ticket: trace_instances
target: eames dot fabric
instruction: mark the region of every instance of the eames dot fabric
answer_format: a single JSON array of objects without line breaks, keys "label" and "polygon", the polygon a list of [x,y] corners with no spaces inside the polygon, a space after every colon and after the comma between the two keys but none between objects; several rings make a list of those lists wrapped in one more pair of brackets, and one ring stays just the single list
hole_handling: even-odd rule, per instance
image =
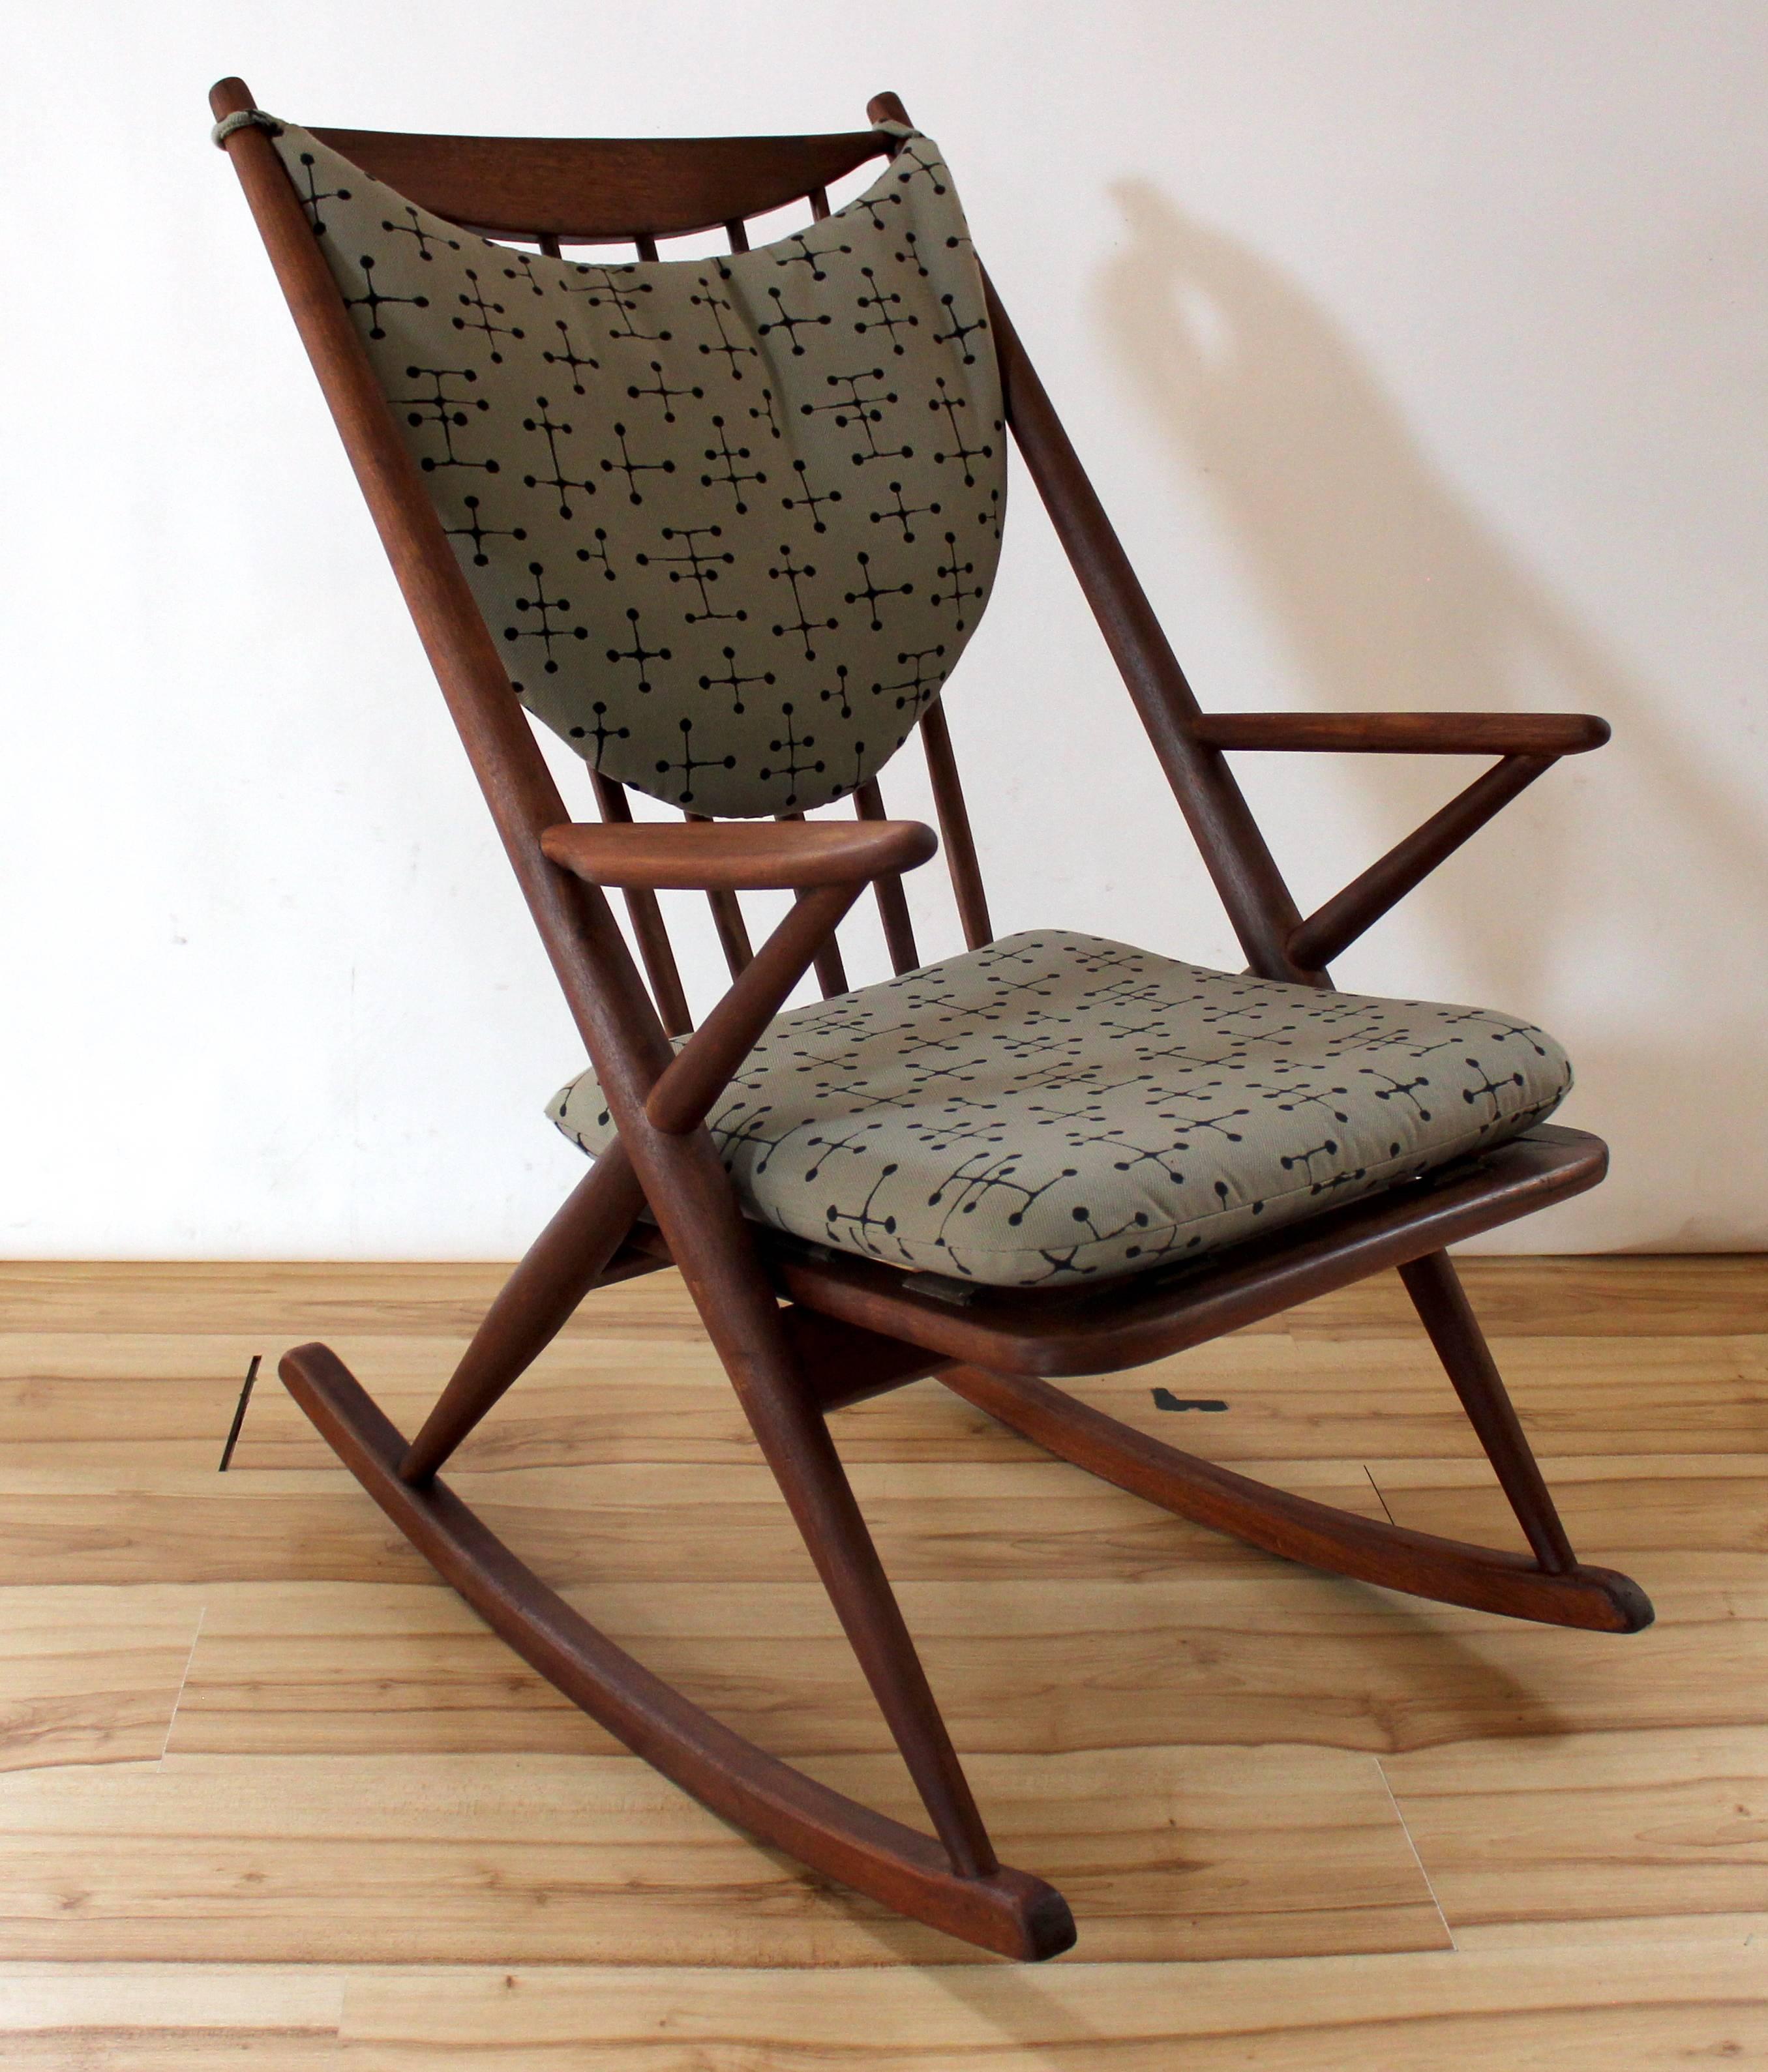
[{"label": "eames dot fabric", "polygon": [[806,810],[849,793],[893,754],[947,679],[986,604],[999,554],[1005,485],[1004,413],[980,277],[952,179],[933,144],[913,131],[865,195],[802,232],[745,253],[709,259],[607,264],[552,258],[488,241],[423,211],[298,127],[284,125],[274,140],[522,701],[604,775],[696,813],[741,817]]},{"label": "eames dot fabric", "polygon": [[[1148,1270],[1245,1240],[1505,1141],[1552,1112],[1572,1085],[1564,1053],[1539,1029],[1487,1009],[1357,996],[1213,971],[1078,933],[1036,931],[777,1018],[707,1120],[749,1212],[783,1231],[900,1267],[1001,1286],[1051,1285]],[[592,1073],[555,1096],[549,1112],[592,1155],[613,1141],[614,1130]]]}]

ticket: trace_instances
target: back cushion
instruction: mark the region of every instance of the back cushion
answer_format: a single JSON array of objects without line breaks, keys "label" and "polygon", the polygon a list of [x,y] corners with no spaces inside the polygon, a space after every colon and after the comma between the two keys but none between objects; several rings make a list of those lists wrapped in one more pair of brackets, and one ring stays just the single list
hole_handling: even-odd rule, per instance
[{"label": "back cushion", "polygon": [[850,791],[888,759],[944,683],[982,612],[998,559],[1005,483],[1004,410],[979,272],[951,179],[933,143],[915,133],[863,196],[798,235],[730,257],[608,265],[551,259],[496,245],[426,213],[295,126],[274,140],[523,702],[603,773],[671,804],[711,816],[754,816],[818,806]]}]

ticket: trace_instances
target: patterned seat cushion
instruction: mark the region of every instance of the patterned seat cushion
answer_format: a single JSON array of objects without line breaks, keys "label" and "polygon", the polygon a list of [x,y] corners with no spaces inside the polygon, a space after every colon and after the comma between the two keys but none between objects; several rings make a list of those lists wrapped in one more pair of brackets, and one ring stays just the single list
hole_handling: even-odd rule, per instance
[{"label": "patterned seat cushion", "polygon": [[[1486,1009],[1350,995],[1214,972],[1078,933],[1031,931],[777,1018],[708,1120],[750,1212],[781,1231],[896,1265],[997,1285],[1028,1286],[1131,1273],[1225,1247],[1506,1140],[1554,1110],[1572,1084],[1564,1052],[1538,1029]],[[591,1155],[614,1135],[595,1076],[587,1072],[555,1096],[548,1112]]]}]

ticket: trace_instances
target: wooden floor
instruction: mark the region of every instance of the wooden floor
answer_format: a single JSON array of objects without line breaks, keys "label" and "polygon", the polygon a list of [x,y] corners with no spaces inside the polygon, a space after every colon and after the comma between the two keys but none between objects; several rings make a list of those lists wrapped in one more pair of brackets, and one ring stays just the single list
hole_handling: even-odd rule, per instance
[{"label": "wooden floor", "polygon": [[[1515,1626],[1315,1575],[1211,1536],[1042,1457],[929,1382],[839,1414],[836,1432],[1004,1856],[1058,1883],[1079,1920],[1079,1949],[1037,1971],[993,1962],[810,1879],[721,1826],[564,1704],[441,1588],[308,1431],[273,1376],[287,1344],[324,1337],[411,1429],[501,1276],[484,1267],[0,1266],[0,2063],[19,2072],[208,2072],[211,2067],[782,2072],[963,2067],[1256,2072],[1622,2072],[1768,2059],[1768,1260],[1473,1261],[1468,1281],[1582,1554],[1635,1573],[1659,1605],[1656,1628],[1627,1640]],[[673,1273],[600,1296],[461,1455],[453,1480],[517,1549],[621,1641],[744,1731],[829,1780],[919,1819],[859,1678]],[[1522,1544],[1392,1278],[1083,1394],[1193,1449],[1410,1526]],[[266,1364],[230,1471],[216,1469],[249,1360]],[[1225,1410],[1158,1408],[1155,1388]]]}]

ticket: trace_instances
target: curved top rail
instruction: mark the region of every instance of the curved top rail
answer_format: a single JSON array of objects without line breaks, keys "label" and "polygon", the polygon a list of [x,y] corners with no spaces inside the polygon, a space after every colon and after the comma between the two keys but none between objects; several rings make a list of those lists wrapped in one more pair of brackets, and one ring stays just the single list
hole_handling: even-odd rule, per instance
[{"label": "curved top rail", "polygon": [[448,136],[316,128],[311,133],[370,175],[436,215],[479,234],[498,237],[545,236],[565,242],[614,242],[645,233],[666,237],[709,230],[787,205],[890,150],[892,139],[872,130],[827,135],[692,139],[567,139]]},{"label": "curved top rail", "polygon": [[[483,236],[589,243],[624,242],[641,236],[676,236],[712,229],[801,200],[870,160],[890,155],[896,140],[876,130],[796,136],[657,139],[466,137],[314,127],[310,133],[377,179],[443,219]],[[245,82],[231,76],[216,82],[208,97],[216,118],[255,105]],[[884,95],[873,106],[890,103],[881,119],[890,119],[899,103]]]}]

